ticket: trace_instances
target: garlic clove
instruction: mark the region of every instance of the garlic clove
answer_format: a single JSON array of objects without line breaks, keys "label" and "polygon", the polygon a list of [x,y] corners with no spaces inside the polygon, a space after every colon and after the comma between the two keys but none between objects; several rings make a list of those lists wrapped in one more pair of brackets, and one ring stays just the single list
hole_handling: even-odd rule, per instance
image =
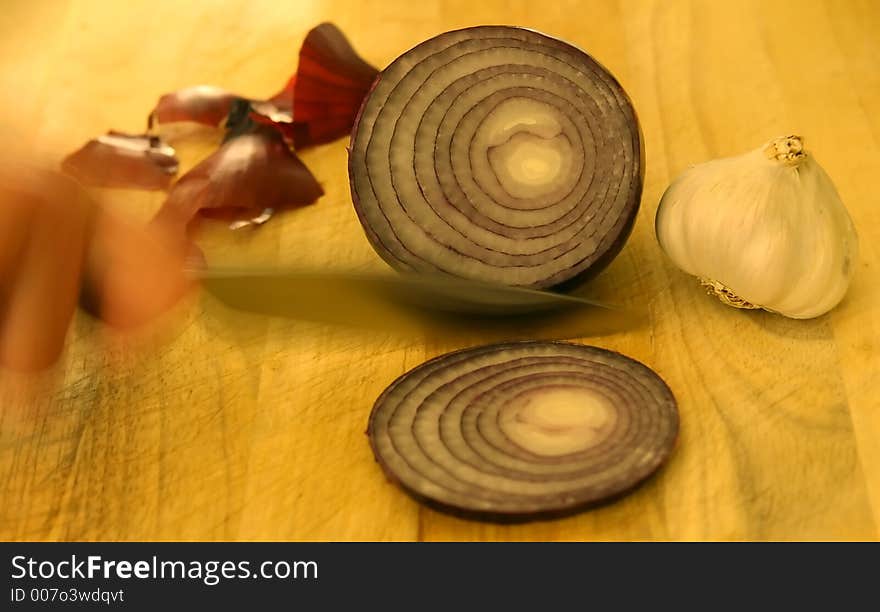
[{"label": "garlic clove", "polygon": [[691,167],[674,180],[662,197],[655,220],[656,234],[661,247],[679,268],[695,276],[726,304],[741,308],[762,308],[795,318],[810,318],[824,314],[840,302],[846,291],[853,273],[858,245],[856,231],[831,179],[805,147],[799,136],[782,136],[744,155],[710,161]]}]

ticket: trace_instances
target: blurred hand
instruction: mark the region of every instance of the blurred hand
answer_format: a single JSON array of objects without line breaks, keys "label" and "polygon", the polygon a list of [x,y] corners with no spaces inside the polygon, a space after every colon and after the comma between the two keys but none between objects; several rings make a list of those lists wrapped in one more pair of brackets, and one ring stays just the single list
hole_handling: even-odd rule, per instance
[{"label": "blurred hand", "polygon": [[194,248],[171,230],[155,223],[143,228],[135,227],[116,218],[89,199],[75,182],[53,171],[21,164],[2,163],[0,169],[0,366],[20,370],[36,370],[52,365],[60,355],[72,316],[82,292],[96,315],[115,328],[128,329],[145,324],[170,308],[186,293],[191,284],[183,269]]}]

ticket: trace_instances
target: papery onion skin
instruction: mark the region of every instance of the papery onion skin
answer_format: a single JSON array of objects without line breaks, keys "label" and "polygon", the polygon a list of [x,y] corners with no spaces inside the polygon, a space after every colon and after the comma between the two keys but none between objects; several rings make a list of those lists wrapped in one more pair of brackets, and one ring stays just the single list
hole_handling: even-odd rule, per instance
[{"label": "papery onion skin", "polygon": [[[358,55],[340,29],[332,23],[326,22],[310,29],[300,47],[297,71],[289,78],[283,89],[267,100],[247,99],[251,102],[253,118],[280,131],[297,149],[329,142],[348,135],[363,98],[378,71]],[[218,87],[207,85],[196,85],[163,95],[149,116],[148,125],[152,130],[163,124],[177,122],[192,122],[214,127],[220,126],[241,96]]]},{"label": "papery onion skin", "polygon": [[[563,517],[618,499],[644,482],[668,460],[677,442],[679,419],[675,398],[664,381],[645,365],[626,356],[600,348],[562,342],[523,341],[473,347],[437,357],[403,374],[380,395],[371,413],[367,430],[374,456],[388,479],[422,504],[458,517],[501,523],[514,523]],[[568,419],[569,427],[559,427]]]},{"label": "papery onion skin", "polygon": [[109,188],[129,188],[149,190],[162,190],[167,189],[178,170],[179,164],[175,150],[155,136],[140,134],[135,135],[114,131],[110,131],[105,135],[92,139],[76,151],[67,156],[61,163],[61,171],[87,186]]},{"label": "papery onion skin", "polygon": [[192,122],[214,127],[219,126],[225,119],[233,102],[237,96],[233,93],[217,87],[208,85],[197,85],[162,95],[148,118],[148,125],[151,129],[160,124],[179,122]]},{"label": "papery onion skin", "polygon": [[[631,233],[640,204],[645,167],[644,141],[633,104],[616,79],[589,55],[563,41],[526,29],[501,26],[481,26],[445,33],[412,48],[379,74],[361,108],[352,131],[349,160],[350,187],[355,209],[371,245],[388,264],[400,271],[438,272],[479,280],[531,287],[566,289],[579,285],[604,269],[619,252]],[[428,148],[415,146],[408,133],[423,129],[426,115],[414,111],[418,126],[398,121],[416,96],[393,103],[404,109],[387,110],[388,99],[408,76],[420,68],[421,58],[440,48],[438,55],[459,44],[474,44],[472,54],[491,52],[493,41],[513,40],[515,53],[540,52],[561,63],[560,57],[575,64],[567,67],[590,81],[591,92],[573,88],[579,122],[571,124],[582,136],[588,130],[597,130],[602,144],[592,158],[605,164],[589,177],[574,185],[581,195],[571,199],[573,207],[543,223],[529,224],[529,215],[521,215],[510,233],[484,206],[473,203],[467,195],[453,203],[445,190],[444,197],[427,200],[426,191],[436,188],[421,181],[416,167]],[[440,150],[433,124],[425,136],[433,141],[433,170],[441,184],[459,178],[436,167],[448,150]],[[528,78],[551,79],[554,75],[523,62],[512,75],[525,79],[520,90],[536,84]],[[412,143],[413,180],[404,164],[377,179],[373,170],[386,164],[391,168]],[[374,134],[388,123],[377,124],[384,112],[395,125],[393,139],[374,146]],[[523,251],[504,260],[508,252],[482,243],[476,234],[507,242],[508,247]],[[392,183],[396,201],[389,210],[373,191],[376,185],[383,190]],[[590,206],[602,207],[597,211],[612,216],[615,221],[609,231],[595,237],[590,233],[605,221]],[[429,112],[437,100],[425,85],[413,76],[416,95],[424,95]],[[607,192],[617,190],[609,205],[592,191],[593,181]],[[510,75],[503,72],[504,65],[486,61],[485,69],[501,79]],[[450,83],[441,80],[438,87],[450,88],[476,73],[465,73]],[[560,238],[542,248],[528,244],[543,237]],[[490,75],[459,92],[460,97],[483,85]],[[431,71],[428,79],[463,56],[451,56],[449,62]],[[403,181],[415,183],[406,196],[399,192]],[[549,105],[550,94],[541,90],[536,99]],[[583,113],[599,109],[598,114],[587,122]],[[540,234],[547,224],[563,226]],[[488,257],[504,262],[498,265],[485,263]],[[402,133],[408,134],[398,143],[392,140]],[[463,253],[459,244],[478,253]],[[543,265],[549,272],[532,272]],[[560,83],[563,90],[572,83]],[[371,167],[370,155],[377,160]]]},{"label": "papery onion skin", "polygon": [[255,104],[254,118],[278,128],[297,149],[330,142],[349,134],[364,97],[379,71],[360,57],[340,29],[332,23],[322,23],[309,31],[300,50],[297,71],[282,90],[266,102]]},{"label": "papery onion skin", "polygon": [[255,131],[238,136],[226,142],[214,153],[181,177],[170,191],[167,199],[155,217],[157,223],[187,228],[199,215],[235,220],[259,218],[268,209],[277,210],[311,204],[324,194],[323,189],[308,169],[275,131],[260,125]]}]

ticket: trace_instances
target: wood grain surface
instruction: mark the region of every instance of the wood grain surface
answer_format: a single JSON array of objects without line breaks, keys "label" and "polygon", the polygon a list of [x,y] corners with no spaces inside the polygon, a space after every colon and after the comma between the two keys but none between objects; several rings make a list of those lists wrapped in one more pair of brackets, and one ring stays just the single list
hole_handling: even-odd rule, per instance
[{"label": "wood grain surface", "polygon": [[[880,208],[873,184],[880,172],[880,4],[871,0],[713,1],[654,0],[565,1],[233,0],[188,3],[171,0],[7,0],[0,15],[0,87],[4,94],[2,123],[17,129],[36,129],[43,144],[63,153],[109,128],[138,131],[160,93],[205,82],[257,97],[275,92],[295,68],[297,49],[307,29],[326,19],[338,23],[366,59],[381,67],[421,40],[448,29],[486,23],[524,25],[567,39],[587,50],[615,74],[634,100],[646,141],[647,171],[642,207],[633,235],[617,260],[593,284],[595,295],[649,310],[650,322],[638,329],[583,340],[625,353],[651,366],[667,381],[679,400],[682,420],[680,443],[667,468],[636,492],[614,504],[566,520],[501,527],[459,520],[422,508],[384,480],[363,433],[373,400],[400,373],[464,343],[369,334],[318,324],[235,314],[206,296],[194,296],[169,320],[158,337],[112,339],[84,315],[75,319],[63,363],[36,379],[4,374],[0,386],[0,539],[77,540],[353,540],[878,539],[880,520]],[[833,178],[861,236],[858,270],[846,300],[830,315],[799,322],[763,312],[734,311],[714,300],[664,258],[651,231],[658,199],[671,178],[692,163],[745,151],[787,132],[799,134]],[[327,192],[314,206],[283,214],[259,230],[233,233],[218,225],[206,230],[202,243],[210,261],[243,264],[306,264],[382,270],[359,226],[348,193],[344,140],[301,154]],[[110,207],[144,220],[161,204],[162,194],[110,191],[98,194]],[[179,147],[186,168],[205,153],[216,135],[200,135],[202,142]]]}]

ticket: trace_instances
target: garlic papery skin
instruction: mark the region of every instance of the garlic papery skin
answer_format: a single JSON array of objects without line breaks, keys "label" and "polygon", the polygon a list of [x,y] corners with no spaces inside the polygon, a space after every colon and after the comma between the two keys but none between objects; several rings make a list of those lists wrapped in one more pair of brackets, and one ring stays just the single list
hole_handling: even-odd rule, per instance
[{"label": "garlic papery skin", "polygon": [[858,237],[852,221],[831,179],[813,157],[804,150],[802,138],[795,136],[785,136],[773,140],[758,149],[736,157],[714,160],[691,167],[674,180],[662,197],[655,220],[655,230],[661,248],[680,269],[697,277],[726,303],[739,307],[759,307],[791,317],[804,319],[820,316],[835,307],[845,295],[854,271],[858,248]]}]

